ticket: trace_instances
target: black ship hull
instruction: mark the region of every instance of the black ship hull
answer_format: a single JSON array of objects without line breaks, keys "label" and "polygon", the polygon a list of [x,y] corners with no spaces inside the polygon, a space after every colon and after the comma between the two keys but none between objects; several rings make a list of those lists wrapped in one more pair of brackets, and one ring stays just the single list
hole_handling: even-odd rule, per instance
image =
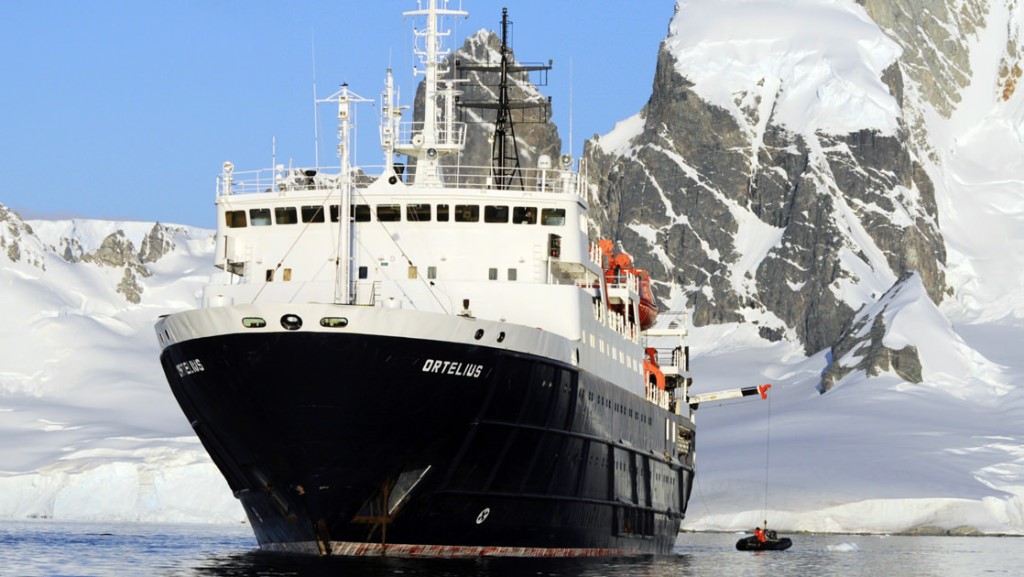
[{"label": "black ship hull", "polygon": [[169,344],[161,355],[162,365],[179,404],[245,510],[262,549],[316,554],[440,556],[490,555],[559,556],[670,553],[689,497],[693,475],[691,442],[680,454],[669,433],[682,419],[578,367],[508,350],[443,341],[360,334],[298,331],[215,335]]}]

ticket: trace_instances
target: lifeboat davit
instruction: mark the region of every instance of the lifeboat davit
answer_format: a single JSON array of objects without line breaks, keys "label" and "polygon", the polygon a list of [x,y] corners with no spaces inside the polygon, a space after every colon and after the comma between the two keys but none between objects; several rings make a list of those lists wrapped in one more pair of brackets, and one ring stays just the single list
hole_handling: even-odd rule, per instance
[{"label": "lifeboat davit", "polygon": [[[638,279],[639,305],[639,316],[638,323],[642,331],[654,327],[659,311],[654,296],[648,271],[633,267],[631,256],[624,253],[614,254],[614,242],[608,239],[601,239],[598,244],[605,257],[604,269],[606,284],[621,284],[630,273]],[[623,304],[610,305],[612,309],[622,313]]]}]

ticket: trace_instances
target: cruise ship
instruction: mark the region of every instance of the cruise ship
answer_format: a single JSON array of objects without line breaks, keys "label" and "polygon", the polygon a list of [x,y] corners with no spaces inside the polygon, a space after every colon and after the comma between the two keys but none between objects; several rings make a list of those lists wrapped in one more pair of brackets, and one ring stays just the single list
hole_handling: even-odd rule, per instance
[{"label": "cruise ship", "polygon": [[[649,277],[609,240],[589,239],[588,188],[575,158],[541,156],[534,166],[519,166],[508,89],[497,90],[490,166],[462,166],[468,128],[458,115],[460,88],[448,56],[446,23],[467,13],[430,0],[403,14],[417,20],[414,46],[424,87],[423,118],[405,121],[388,71],[380,101],[383,165],[376,169],[352,164],[352,108],[360,99],[345,86],[329,99],[337,107],[340,166],[333,170],[276,166],[247,173],[226,162],[217,184],[216,266],[224,271],[205,288],[198,309],[163,316],[155,325],[164,373],[182,410],[248,516],[261,550],[319,555],[472,556],[596,556],[670,553],[686,510],[694,476],[696,397],[690,397],[685,314],[658,312]],[[513,60],[502,31],[501,62],[493,65],[503,87],[512,75],[531,71]]]}]

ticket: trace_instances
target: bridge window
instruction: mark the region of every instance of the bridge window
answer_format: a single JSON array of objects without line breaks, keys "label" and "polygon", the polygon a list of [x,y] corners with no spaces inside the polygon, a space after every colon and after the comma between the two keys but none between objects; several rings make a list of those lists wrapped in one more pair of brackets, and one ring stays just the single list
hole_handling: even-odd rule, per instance
[{"label": "bridge window", "polygon": [[488,223],[507,223],[509,219],[509,206],[498,206],[486,205],[484,208],[484,221]]},{"label": "bridge window", "polygon": [[542,225],[560,226],[565,224],[565,209],[554,209],[547,208],[542,209],[541,218]]},{"label": "bridge window", "polygon": [[271,225],[271,217],[270,210],[265,208],[260,208],[256,209],[250,209],[249,212],[250,219],[252,226],[267,226]]},{"label": "bridge window", "polygon": [[536,224],[537,220],[537,212],[536,207],[514,207],[512,218],[513,223],[518,224]]},{"label": "bridge window", "polygon": [[455,205],[455,222],[479,222],[479,205]]},{"label": "bridge window", "polygon": [[288,224],[295,224],[298,222],[297,211],[295,207],[275,207],[275,220],[278,225]]},{"label": "bridge window", "polygon": [[314,205],[312,206],[301,206],[301,217],[303,223],[309,223],[311,222],[320,223],[325,221],[323,207]]},{"label": "bridge window", "polygon": [[406,207],[406,220],[412,222],[426,222],[431,220],[431,204],[408,204]]},{"label": "bridge window", "polygon": [[244,210],[238,210],[236,211],[226,211],[225,214],[226,226],[230,228],[242,228],[247,226],[246,215]]},{"label": "bridge window", "polygon": [[381,204],[376,206],[378,221],[385,222],[401,221],[401,207],[397,204]]}]

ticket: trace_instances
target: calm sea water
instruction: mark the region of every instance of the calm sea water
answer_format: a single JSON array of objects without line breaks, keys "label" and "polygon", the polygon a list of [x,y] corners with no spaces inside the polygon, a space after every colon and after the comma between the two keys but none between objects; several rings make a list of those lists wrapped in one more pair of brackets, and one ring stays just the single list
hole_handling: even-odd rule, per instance
[{"label": "calm sea water", "polygon": [[46,521],[0,522],[0,577],[143,576],[241,576],[452,577],[476,576],[569,577],[750,577],[823,576],[976,577],[1024,574],[1024,539],[987,537],[889,537],[837,535],[795,535],[793,548],[784,552],[754,553],[735,551],[736,534],[681,534],[674,556],[661,558],[629,558],[574,560],[479,559],[467,560],[327,559],[262,554],[256,551],[254,540],[247,527],[173,525],[61,523]]}]

